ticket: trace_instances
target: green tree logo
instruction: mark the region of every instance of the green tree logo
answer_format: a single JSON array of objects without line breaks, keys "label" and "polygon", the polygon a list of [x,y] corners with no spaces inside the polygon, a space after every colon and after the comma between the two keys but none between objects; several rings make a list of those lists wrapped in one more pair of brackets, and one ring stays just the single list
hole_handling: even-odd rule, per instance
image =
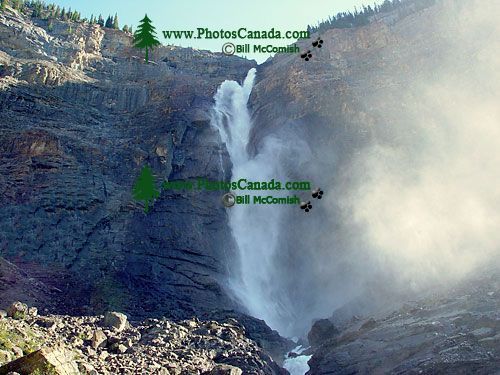
[{"label": "green tree logo", "polygon": [[145,205],[144,208],[144,212],[147,213],[150,207],[150,202],[153,202],[155,198],[159,197],[159,192],[155,186],[155,180],[150,167],[147,165],[142,168],[142,169],[140,174],[134,184],[133,189],[133,195],[134,199],[139,201],[143,201]]},{"label": "green tree logo", "polygon": [[140,22],[138,27],[134,34],[134,45],[136,48],[145,49],[145,59],[148,64],[149,61],[149,50],[160,44],[155,35],[156,33],[155,28],[152,24],[150,19],[146,15]]}]

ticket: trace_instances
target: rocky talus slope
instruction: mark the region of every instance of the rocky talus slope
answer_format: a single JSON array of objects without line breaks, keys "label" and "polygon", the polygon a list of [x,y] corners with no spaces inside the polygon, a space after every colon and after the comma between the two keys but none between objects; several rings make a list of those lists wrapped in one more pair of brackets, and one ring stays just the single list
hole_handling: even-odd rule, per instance
[{"label": "rocky talus slope", "polygon": [[29,308],[20,302],[11,306],[7,312],[0,312],[0,374],[6,374],[11,371],[18,372],[22,375],[39,372],[46,375],[101,374],[221,374],[235,375],[242,374],[286,374],[256,343],[245,337],[245,328],[234,319],[229,318],[224,321],[201,321],[195,318],[178,322],[153,318],[131,324],[125,315],[117,312],[109,312],[102,316],[87,316],[37,315],[36,308]]}]

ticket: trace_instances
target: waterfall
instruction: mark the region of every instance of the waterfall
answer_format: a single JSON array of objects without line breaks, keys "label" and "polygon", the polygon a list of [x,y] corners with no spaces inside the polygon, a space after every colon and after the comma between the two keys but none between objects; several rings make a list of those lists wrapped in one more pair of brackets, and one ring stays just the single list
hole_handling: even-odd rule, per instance
[{"label": "waterfall", "polygon": [[[279,227],[285,207],[269,205],[251,205],[236,205],[228,209],[229,223],[237,248],[237,263],[228,284],[235,296],[250,314],[266,321],[267,325],[287,336],[289,325],[292,320],[290,315],[293,310],[287,296],[279,285],[275,270],[279,247]],[[250,157],[247,150],[252,123],[247,104],[256,74],[256,69],[250,69],[242,85],[234,81],[226,81],[221,84],[214,98],[215,104],[211,123],[219,131],[221,139],[227,149],[232,162],[231,181],[236,181],[242,177],[252,181],[268,181],[273,178],[278,181],[282,175],[280,168],[279,156],[285,145],[276,138],[268,137],[262,148],[257,155]],[[236,194],[253,194],[249,191],[240,192],[236,190]]]}]

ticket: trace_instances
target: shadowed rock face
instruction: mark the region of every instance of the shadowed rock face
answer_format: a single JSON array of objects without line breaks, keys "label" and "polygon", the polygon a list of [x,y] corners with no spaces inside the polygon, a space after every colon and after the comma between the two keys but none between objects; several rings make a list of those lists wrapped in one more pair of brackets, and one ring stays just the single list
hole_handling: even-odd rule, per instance
[{"label": "shadowed rock face", "polygon": [[[372,318],[354,319],[343,323],[340,334],[330,335],[315,352],[309,363],[310,367],[308,374],[325,374],[382,373],[398,374],[402,373],[417,374],[487,374],[496,373],[500,364],[500,323],[498,316],[500,300],[498,274],[494,277],[475,280],[445,294],[437,294],[427,298],[405,304],[397,310],[380,312]],[[334,313],[333,320],[343,315]]]},{"label": "shadowed rock face", "polygon": [[[232,303],[222,289],[220,281],[225,276],[227,255],[222,250],[230,247],[225,212],[219,201],[219,193],[163,191],[148,216],[131,197],[132,183],[145,163],[152,166],[158,185],[162,179],[220,178],[221,161],[228,168],[230,163],[225,150],[220,145],[218,135],[208,124],[212,97],[220,83],[226,79],[242,80],[254,63],[238,58],[229,58],[207,52],[161,47],[154,51],[152,59],[157,63],[144,64],[140,51],[131,48],[131,34],[73,22],[71,33],[66,22],[57,22],[49,33],[43,21],[26,19],[10,11],[0,13],[0,227],[0,255],[23,267],[30,274],[67,293],[63,299],[76,302],[64,307],[71,312],[78,308],[102,310],[111,307],[127,312],[133,317],[164,314],[174,317],[182,317],[222,307],[232,307]],[[185,58],[174,67],[164,61],[174,60],[181,53]]]}]

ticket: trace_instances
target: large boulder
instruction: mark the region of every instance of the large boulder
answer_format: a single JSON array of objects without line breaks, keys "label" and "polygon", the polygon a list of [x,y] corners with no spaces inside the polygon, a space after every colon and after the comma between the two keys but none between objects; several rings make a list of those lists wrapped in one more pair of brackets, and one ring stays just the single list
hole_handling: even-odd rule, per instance
[{"label": "large boulder", "polygon": [[113,328],[120,332],[124,330],[127,326],[127,317],[125,314],[117,312],[107,312],[105,315],[103,325],[109,328]]},{"label": "large boulder", "polygon": [[208,373],[211,375],[240,375],[243,373],[241,369],[237,367],[231,365],[223,364],[218,364],[214,366],[214,368]]},{"label": "large boulder", "polygon": [[9,351],[1,350],[0,351],[0,364],[7,363],[11,361],[12,359],[12,355]]},{"label": "large boulder", "polygon": [[96,349],[100,347],[105,347],[107,343],[107,337],[102,330],[96,330],[93,335],[91,342],[91,344],[92,348]]},{"label": "large boulder", "polygon": [[43,348],[34,352],[8,363],[0,368],[0,375],[5,375],[11,372],[17,372],[21,374],[30,374],[34,372],[53,375],[79,375],[80,372],[71,352],[63,348]]},{"label": "large boulder", "polygon": [[318,347],[326,341],[338,335],[339,333],[338,329],[334,325],[329,319],[318,319],[313,325],[308,335],[309,344],[313,347]]},{"label": "large boulder", "polygon": [[7,316],[13,318],[24,318],[28,313],[28,306],[20,301],[15,301],[17,302],[14,302],[8,307],[7,312]]}]

